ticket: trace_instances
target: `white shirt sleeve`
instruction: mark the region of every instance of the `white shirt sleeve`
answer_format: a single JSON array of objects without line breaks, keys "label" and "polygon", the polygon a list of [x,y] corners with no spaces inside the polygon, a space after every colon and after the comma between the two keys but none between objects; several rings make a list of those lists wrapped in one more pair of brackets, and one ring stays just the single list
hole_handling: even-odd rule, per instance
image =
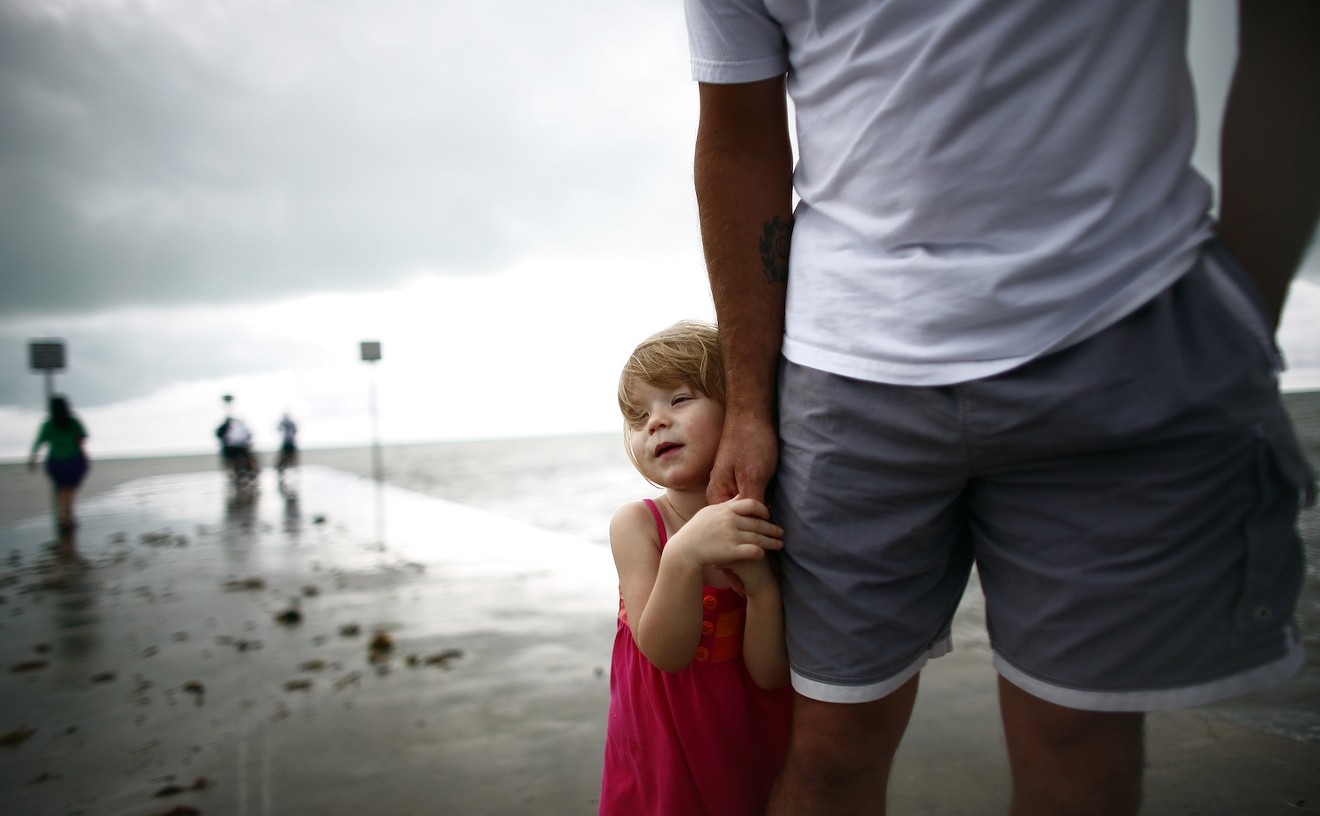
[{"label": "white shirt sleeve", "polygon": [[693,79],[699,82],[726,84],[753,82],[785,74],[789,68],[787,45],[778,21],[772,17],[761,0],[684,0]]}]

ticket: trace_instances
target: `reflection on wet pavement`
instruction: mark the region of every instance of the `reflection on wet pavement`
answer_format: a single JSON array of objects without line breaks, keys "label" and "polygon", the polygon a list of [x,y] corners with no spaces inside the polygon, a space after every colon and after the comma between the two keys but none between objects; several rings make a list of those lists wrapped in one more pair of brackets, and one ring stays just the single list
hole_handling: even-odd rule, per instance
[{"label": "reflection on wet pavement", "polygon": [[555,757],[565,750],[597,754],[603,732],[615,591],[612,562],[600,546],[325,468],[308,467],[283,491],[271,475],[255,499],[234,502],[218,473],[200,473],[139,479],[80,505],[80,526],[68,541],[51,542],[48,524],[39,518],[0,529],[6,560],[0,575],[0,777],[7,814],[155,814],[186,807],[217,814],[420,812],[510,813],[535,801],[587,813],[596,794],[599,766],[588,760],[580,773],[567,773]]}]

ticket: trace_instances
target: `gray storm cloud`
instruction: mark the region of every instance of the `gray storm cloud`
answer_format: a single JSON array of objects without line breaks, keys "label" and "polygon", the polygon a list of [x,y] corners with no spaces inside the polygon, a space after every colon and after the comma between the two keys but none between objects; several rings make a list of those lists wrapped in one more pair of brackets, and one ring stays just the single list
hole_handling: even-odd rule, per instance
[{"label": "gray storm cloud", "polygon": [[[564,269],[562,259],[700,257],[690,170],[697,97],[688,70],[681,4],[668,0],[576,0],[572,3],[434,0],[6,0],[0,3],[0,408],[39,405],[40,383],[27,369],[26,342],[33,337],[61,336],[70,342],[69,386],[81,407],[109,405],[154,394],[171,384],[317,367],[345,352],[280,323],[279,306],[309,295],[393,291],[421,276],[479,277],[520,265]],[[1233,3],[1192,3],[1191,64],[1202,90],[1197,166],[1214,179],[1217,121],[1233,55]],[[636,281],[625,262],[607,291],[580,292],[566,282],[553,306],[566,320],[600,320],[581,304],[627,297]],[[269,309],[258,328],[235,333],[240,315]],[[502,314],[464,314],[478,324],[499,325],[506,303],[485,306]],[[1320,281],[1320,264],[1312,262],[1302,276]]]},{"label": "gray storm cloud", "polygon": [[[0,232],[1,318],[26,313],[70,313],[131,304],[217,303],[274,298],[303,292],[381,289],[423,272],[471,275],[533,251],[560,250],[600,239],[627,218],[627,200],[642,201],[657,133],[627,124],[629,100],[611,78],[611,30],[629,25],[604,2],[579,3],[556,10],[525,3],[92,2],[0,4]],[[685,92],[686,65],[672,65],[672,81]],[[580,33],[589,27],[602,34],[597,47]]]},{"label": "gray storm cloud", "polygon": [[688,77],[681,7],[666,1],[579,0],[569,5],[521,2],[238,0],[162,3],[149,0],[21,0],[0,4],[0,335],[0,406],[33,405],[40,388],[26,368],[26,343],[31,337],[62,336],[69,342],[73,389],[84,408],[145,396],[170,383],[314,365],[332,353],[275,324],[258,337],[235,337],[221,320],[166,321],[169,310],[252,308],[315,294],[392,290],[419,276],[484,276],[530,258],[647,253],[679,239],[696,242],[689,170],[696,95]]}]

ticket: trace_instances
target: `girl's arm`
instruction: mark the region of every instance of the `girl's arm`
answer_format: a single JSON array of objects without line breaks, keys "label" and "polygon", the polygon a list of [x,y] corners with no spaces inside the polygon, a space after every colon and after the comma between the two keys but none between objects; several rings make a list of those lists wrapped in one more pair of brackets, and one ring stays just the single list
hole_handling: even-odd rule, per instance
[{"label": "girl's arm", "polygon": [[769,510],[763,503],[748,498],[735,500],[706,508],[692,518],[695,523],[703,513],[722,513],[737,532],[725,534],[725,540],[738,545],[722,554],[724,559],[719,561],[726,573],[732,573],[747,600],[746,615],[743,637],[743,660],[752,679],[758,687],[768,690],[780,688],[789,683],[789,668],[786,647],[781,594],[777,578],[764,551],[782,548],[783,529],[769,521]]},{"label": "girl's arm", "polygon": [[743,640],[743,659],[751,677],[758,687],[768,690],[784,687],[789,681],[789,665],[786,648],[782,600],[779,585],[767,559],[731,564],[728,569],[736,574],[742,583],[747,597],[747,614]]},{"label": "girl's arm", "polygon": [[653,518],[643,502],[634,502],[621,508],[611,521],[611,544],[620,578],[620,589],[636,643],[646,658],[663,671],[679,671],[693,659],[701,638],[703,573],[705,567],[764,559],[766,549],[779,549],[782,530],[767,520],[768,512],[762,504],[746,498],[702,508],[670,538],[661,555]]},{"label": "girl's arm", "polygon": [[674,549],[672,540],[662,556],[653,518],[643,502],[634,502],[620,508],[611,520],[610,539],[620,582],[620,591],[634,639],[642,654],[658,668],[665,671],[678,671],[690,664],[699,643],[702,619],[702,568],[683,557],[682,548]]}]

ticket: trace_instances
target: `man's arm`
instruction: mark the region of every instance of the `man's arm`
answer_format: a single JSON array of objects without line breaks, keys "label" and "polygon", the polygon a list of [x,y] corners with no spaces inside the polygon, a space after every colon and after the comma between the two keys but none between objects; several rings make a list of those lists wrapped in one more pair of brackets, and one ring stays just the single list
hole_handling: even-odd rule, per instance
[{"label": "man's arm", "polygon": [[1310,241],[1320,210],[1320,3],[1313,0],[1241,0],[1239,7],[1239,53],[1225,113],[1221,143],[1220,234],[1225,244],[1255,280],[1277,325],[1290,285]]},{"label": "man's arm", "polygon": [[775,423],[776,377],[783,332],[788,250],[792,221],[792,154],[783,76],[758,82],[730,85],[700,84],[700,114],[694,166],[703,245],[721,340],[726,378],[726,417],[720,448],[706,495],[715,504],[740,495],[765,502],[765,488],[777,465],[777,432]]}]

